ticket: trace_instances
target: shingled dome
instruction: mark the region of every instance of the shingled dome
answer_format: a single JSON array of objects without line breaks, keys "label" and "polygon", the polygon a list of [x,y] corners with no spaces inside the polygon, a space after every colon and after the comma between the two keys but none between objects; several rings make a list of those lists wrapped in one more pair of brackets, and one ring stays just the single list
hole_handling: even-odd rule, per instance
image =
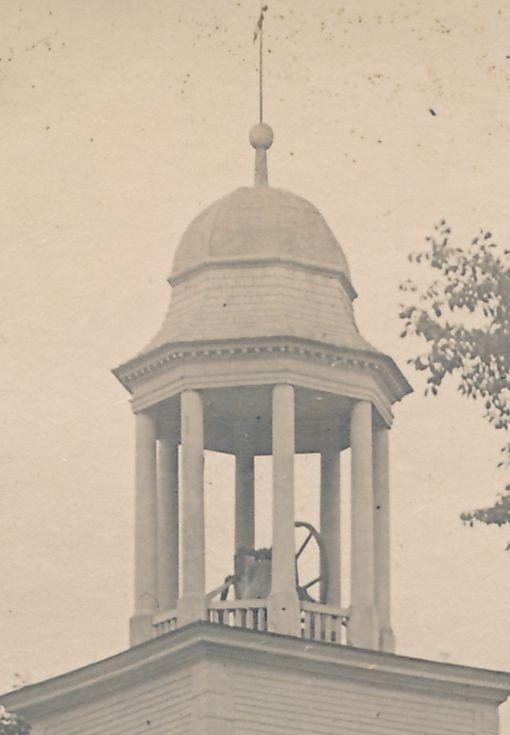
[{"label": "shingled dome", "polygon": [[250,142],[256,151],[254,187],[242,187],[218,200],[198,215],[187,228],[177,249],[171,274],[172,296],[167,314],[159,331],[143,352],[148,352],[173,344],[191,344],[240,340],[287,338],[320,342],[334,347],[373,353],[377,352],[360,334],[355,322],[352,303],[356,293],[351,283],[347,260],[333,233],[316,207],[305,199],[287,191],[270,187],[268,182],[266,152],[273,140],[272,129],[264,123],[258,123],[250,132]]},{"label": "shingled dome", "polygon": [[308,262],[342,272],[350,282],[349,268],[344,254],[335,237],[320,213],[310,202],[292,193],[267,186],[239,188],[211,205],[196,217],[188,227],[176,252],[172,273],[174,277],[196,267],[220,260],[255,258],[277,258]]}]

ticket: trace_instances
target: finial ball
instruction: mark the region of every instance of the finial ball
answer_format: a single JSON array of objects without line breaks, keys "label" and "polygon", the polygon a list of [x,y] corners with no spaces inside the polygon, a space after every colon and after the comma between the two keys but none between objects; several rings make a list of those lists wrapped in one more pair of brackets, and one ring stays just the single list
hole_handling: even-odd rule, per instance
[{"label": "finial ball", "polygon": [[259,123],[251,128],[249,135],[251,145],[256,149],[266,149],[270,148],[273,142],[273,132],[270,126],[264,123]]}]

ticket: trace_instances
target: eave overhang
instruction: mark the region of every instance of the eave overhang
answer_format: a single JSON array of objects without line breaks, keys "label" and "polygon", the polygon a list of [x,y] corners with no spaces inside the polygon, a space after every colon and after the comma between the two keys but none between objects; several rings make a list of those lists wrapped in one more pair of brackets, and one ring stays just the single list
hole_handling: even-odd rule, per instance
[{"label": "eave overhang", "polygon": [[435,697],[497,705],[505,701],[510,693],[510,674],[506,673],[406,657],[398,655],[304,640],[292,637],[199,622],[139,645],[112,657],[71,672],[7,694],[2,697],[2,704],[9,710],[15,711],[30,721],[128,687],[204,659],[212,659],[225,665],[246,663],[278,669],[306,671],[307,675],[328,676],[394,690],[413,692]]},{"label": "eave overhang", "polygon": [[174,366],[225,358],[250,359],[263,356],[271,356],[275,357],[292,356],[304,361],[310,361],[328,365],[333,368],[341,368],[346,367],[373,372],[379,381],[383,381],[389,393],[390,403],[398,401],[413,391],[411,386],[392,358],[385,354],[373,351],[357,350],[316,341],[283,335],[274,337],[224,340],[204,342],[168,343],[145,353],[141,354],[112,370],[119,382],[132,394],[137,386]]}]

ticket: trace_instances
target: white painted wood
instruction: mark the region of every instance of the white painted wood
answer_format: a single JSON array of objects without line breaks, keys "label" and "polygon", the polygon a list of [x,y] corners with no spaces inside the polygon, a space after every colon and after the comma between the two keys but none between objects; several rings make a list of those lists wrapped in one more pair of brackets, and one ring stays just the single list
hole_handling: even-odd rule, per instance
[{"label": "white painted wood", "polygon": [[20,713],[33,725],[33,732],[48,735],[137,735],[151,731],[157,735],[220,733],[271,735],[278,733],[313,733],[319,735],[468,735],[498,735],[497,706],[510,693],[510,675],[395,656],[343,646],[321,645],[285,636],[263,635],[217,625],[194,625],[158,641],[134,648],[106,660],[52,680],[12,692],[2,699],[7,708]]},{"label": "white painted wood", "polygon": [[158,613],[153,616],[153,623],[156,625],[164,622],[170,620],[176,619],[177,615],[177,609],[172,609],[174,610],[169,610],[164,612]]},{"label": "white painted wood", "polygon": [[282,634],[291,635],[299,635],[299,605],[297,596],[295,579],[294,492],[295,415],[294,408],[294,390],[292,386],[280,384],[273,387],[272,404],[273,486],[272,490],[273,526],[271,577],[272,583],[268,610],[270,631]]},{"label": "white painted wood", "polygon": [[379,626],[379,649],[389,652],[395,652],[395,638],[391,623],[391,575],[390,552],[390,501],[389,468],[389,429],[382,427],[375,429],[373,437],[373,471],[374,493],[374,561],[375,583],[375,597]]},{"label": "white painted wood", "polygon": [[379,635],[375,604],[374,551],[374,527],[373,522],[374,506],[372,464],[372,405],[365,401],[358,401],[353,404],[351,415],[351,511],[352,515],[351,526],[351,610],[348,633],[351,644],[364,648],[377,649],[379,645]]},{"label": "white painted wood", "polygon": [[157,608],[157,490],[156,457],[156,440],[157,430],[155,418],[152,414],[146,412],[135,415],[135,598],[134,616],[131,620],[131,643],[136,644],[152,636],[151,616]]},{"label": "white painted wood", "polygon": [[302,628],[302,637],[308,640],[312,640],[313,636],[313,632],[314,614],[310,612],[305,612]]},{"label": "white painted wood", "polygon": [[190,390],[182,393],[181,400],[182,487],[181,495],[183,532],[182,537],[182,592],[178,602],[178,623],[182,625],[205,618],[206,611],[205,570],[205,519],[204,496],[204,430],[202,398],[199,392]]},{"label": "white painted wood", "polygon": [[183,674],[168,674],[122,690],[107,696],[101,696],[80,706],[59,713],[50,717],[43,730],[44,735],[120,735],[136,735],[147,732],[168,733],[175,735],[193,735],[192,714],[197,702],[193,700],[193,673],[189,670]]},{"label": "white painted wood", "polygon": [[262,343],[260,353],[254,356],[247,349],[253,345],[247,340],[247,347],[237,346],[232,356],[225,345],[228,356],[216,353],[214,349],[210,350],[206,360],[181,351],[182,357],[169,362],[164,371],[149,374],[132,385],[134,410],[142,410],[178,394],[184,390],[256,385],[272,385],[285,379],[290,384],[314,390],[321,390],[358,400],[369,400],[387,425],[391,426],[393,419],[391,404],[401,395],[385,373],[385,363],[376,358],[377,370],[364,364],[355,366],[343,360],[350,354],[325,350],[323,355],[309,344],[286,338],[280,342],[289,348],[283,355],[275,347],[270,353],[266,351],[266,344]]},{"label": "white painted wood", "polygon": [[258,599],[244,599],[242,600],[211,600],[208,604],[210,609],[235,609],[239,607],[246,609],[250,608],[254,609],[267,607],[267,601]]},{"label": "white painted wood", "polygon": [[476,705],[472,703],[417,695],[408,690],[381,690],[363,682],[355,683],[326,676],[319,679],[307,675],[305,668],[301,674],[286,672],[269,672],[263,668],[236,665],[231,673],[231,679],[234,689],[235,720],[239,733],[254,735],[273,735],[277,733],[313,733],[317,735],[417,735],[473,735]]},{"label": "white painted wood", "polygon": [[176,607],[179,590],[179,560],[178,477],[178,444],[176,438],[169,436],[162,436],[158,442],[157,480],[158,492],[158,599],[159,609],[168,610]]},{"label": "white painted wood", "polygon": [[321,487],[320,510],[320,530],[324,543],[327,561],[328,579],[327,596],[325,597],[325,586],[321,582],[321,598],[330,605],[341,606],[340,593],[341,565],[340,542],[340,454],[337,448],[325,448],[321,454]]},{"label": "white painted wood", "polygon": [[322,618],[323,640],[327,642],[332,642],[332,638],[333,620],[332,616],[323,613]]}]

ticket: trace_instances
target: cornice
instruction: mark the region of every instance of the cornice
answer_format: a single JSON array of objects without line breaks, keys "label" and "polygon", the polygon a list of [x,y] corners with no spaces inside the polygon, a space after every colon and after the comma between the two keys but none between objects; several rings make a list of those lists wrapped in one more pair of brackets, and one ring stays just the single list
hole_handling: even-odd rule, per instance
[{"label": "cornice", "polygon": [[354,683],[407,691],[442,698],[469,700],[496,705],[504,702],[510,693],[510,673],[499,672],[405,657],[393,654],[354,648],[349,646],[307,641],[287,636],[233,628],[202,622],[195,623],[78,670],[7,694],[1,699],[4,705],[28,718],[37,717],[89,701],[95,697],[113,692],[205,659],[241,665],[249,661],[250,665],[306,672],[307,675],[329,675]]},{"label": "cornice", "polygon": [[171,366],[193,361],[275,355],[295,356],[299,359],[327,364],[331,368],[352,368],[372,371],[389,387],[393,402],[399,400],[412,391],[412,388],[390,356],[379,353],[339,347],[309,340],[282,336],[257,340],[253,339],[229,340],[189,343],[170,343],[138,356],[111,371],[128,391],[132,393],[135,386],[148,380],[165,371]]},{"label": "cornice", "polygon": [[324,263],[319,263],[305,259],[282,257],[262,257],[241,256],[236,258],[210,258],[205,262],[171,274],[167,279],[171,286],[177,285],[200,273],[210,269],[260,267],[273,266],[292,267],[302,270],[310,271],[334,278],[340,281],[351,301],[355,300],[358,294],[352,285],[347,275],[335,265]]}]

